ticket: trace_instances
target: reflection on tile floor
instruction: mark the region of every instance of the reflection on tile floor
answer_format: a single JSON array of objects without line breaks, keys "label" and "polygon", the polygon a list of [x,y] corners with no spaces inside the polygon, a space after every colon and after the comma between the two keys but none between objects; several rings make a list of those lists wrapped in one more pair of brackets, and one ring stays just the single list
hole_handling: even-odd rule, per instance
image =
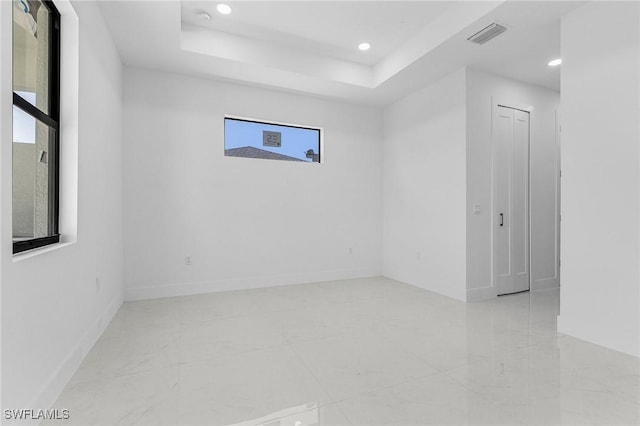
[{"label": "reflection on tile floor", "polygon": [[385,278],[371,278],[125,303],[55,404],[55,408],[70,410],[71,420],[50,423],[85,425],[235,425],[249,426],[502,424],[640,425],[639,359],[556,333],[559,291],[518,294],[480,303],[466,304]]}]

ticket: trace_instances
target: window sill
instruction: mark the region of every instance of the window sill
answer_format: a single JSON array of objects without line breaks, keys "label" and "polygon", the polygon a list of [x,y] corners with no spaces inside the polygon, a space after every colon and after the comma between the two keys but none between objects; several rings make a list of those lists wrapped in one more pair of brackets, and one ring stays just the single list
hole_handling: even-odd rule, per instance
[{"label": "window sill", "polygon": [[14,263],[30,258],[34,257],[53,251],[63,248],[70,245],[74,244],[74,242],[58,242],[60,243],[53,244],[38,248],[18,253],[13,255],[12,262]]}]

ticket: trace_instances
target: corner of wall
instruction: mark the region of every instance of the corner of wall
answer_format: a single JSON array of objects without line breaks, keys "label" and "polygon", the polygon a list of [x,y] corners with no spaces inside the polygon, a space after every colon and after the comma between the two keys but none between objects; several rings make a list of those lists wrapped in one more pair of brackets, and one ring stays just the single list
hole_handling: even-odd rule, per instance
[{"label": "corner of wall", "polygon": [[[561,18],[562,82],[562,253],[561,314],[558,320],[558,330],[569,335],[636,356],[640,356],[640,221],[640,159],[638,118],[640,113],[640,6],[637,2],[587,2]],[[615,211],[615,220],[611,220],[611,213]]]},{"label": "corner of wall", "polygon": [[383,160],[384,238],[383,275],[421,288],[464,301],[466,297],[465,263],[466,253],[465,243],[466,177],[466,111],[466,68],[460,68],[439,80],[412,93],[384,109],[384,156]]}]

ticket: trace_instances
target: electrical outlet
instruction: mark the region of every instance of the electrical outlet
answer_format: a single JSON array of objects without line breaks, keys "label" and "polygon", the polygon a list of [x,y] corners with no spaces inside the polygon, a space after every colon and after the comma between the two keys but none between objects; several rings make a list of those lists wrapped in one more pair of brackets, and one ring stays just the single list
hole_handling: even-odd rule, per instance
[{"label": "electrical outlet", "polygon": [[354,251],[353,248],[350,247],[348,250],[349,255],[353,255]]},{"label": "electrical outlet", "polygon": [[101,282],[100,277],[96,277],[95,281],[96,293],[100,293],[101,287]]},{"label": "electrical outlet", "polygon": [[192,260],[191,256],[186,256],[185,259],[185,265],[187,266],[191,266],[192,264]]},{"label": "electrical outlet", "polygon": [[422,252],[418,251],[416,253],[416,260],[420,260],[421,258],[421,253]]}]

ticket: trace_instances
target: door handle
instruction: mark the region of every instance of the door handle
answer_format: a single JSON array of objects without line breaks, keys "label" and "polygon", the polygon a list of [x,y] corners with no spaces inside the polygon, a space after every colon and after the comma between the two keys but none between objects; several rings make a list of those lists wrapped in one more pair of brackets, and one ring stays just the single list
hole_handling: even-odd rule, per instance
[{"label": "door handle", "polygon": [[503,227],[504,225],[504,214],[502,213],[500,213],[500,226]]}]

